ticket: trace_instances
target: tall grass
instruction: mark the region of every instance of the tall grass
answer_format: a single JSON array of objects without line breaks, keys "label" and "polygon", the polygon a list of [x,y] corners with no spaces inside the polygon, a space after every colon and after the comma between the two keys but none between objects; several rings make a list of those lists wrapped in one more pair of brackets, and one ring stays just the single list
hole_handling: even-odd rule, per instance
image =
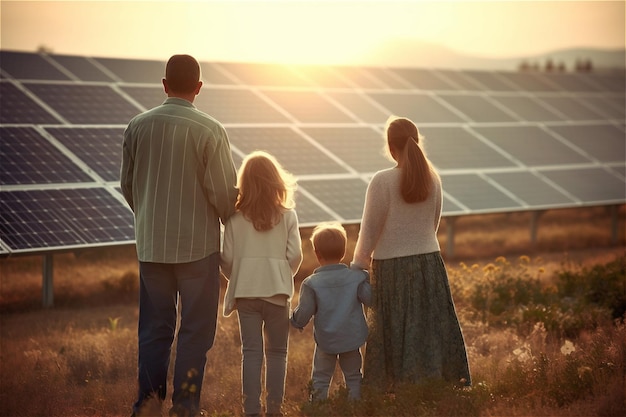
[{"label": "tall grass", "polygon": [[[557,215],[574,234],[589,233],[572,243],[559,225],[543,236],[541,253],[528,246],[525,219],[491,216],[466,223],[470,233],[458,233],[458,253],[463,254],[477,233],[483,233],[478,255],[447,260],[451,287],[464,333],[474,385],[467,390],[437,382],[397,387],[394,393],[373,392],[365,387],[362,401],[350,401],[337,369],[329,401],[308,403],[313,340],[311,327],[290,333],[285,410],[286,416],[557,416],[626,416],[626,328],[623,321],[626,298],[626,258],[623,234],[619,246],[610,246],[604,224],[585,233]],[[137,265],[132,248],[113,248],[103,251],[55,256],[55,309],[41,309],[41,262],[35,257],[0,260],[0,416],[128,416],[136,388]],[[214,417],[240,416],[240,345],[236,315],[219,319],[216,343],[208,355],[202,404]],[[307,240],[309,230],[303,230],[305,261],[298,282],[316,267]],[[581,215],[586,219],[605,217],[602,211],[593,209]],[[509,252],[499,251],[508,234],[523,242],[508,242]],[[600,250],[576,246],[582,241],[594,243]],[[155,416],[166,412],[169,402],[156,407]],[[358,228],[348,227],[352,246]]]}]

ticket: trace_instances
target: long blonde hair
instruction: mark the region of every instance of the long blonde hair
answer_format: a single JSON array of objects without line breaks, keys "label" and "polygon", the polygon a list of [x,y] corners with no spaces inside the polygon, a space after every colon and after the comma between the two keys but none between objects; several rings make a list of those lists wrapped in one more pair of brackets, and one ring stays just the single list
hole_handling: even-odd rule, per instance
[{"label": "long blonde hair", "polygon": [[423,139],[418,130],[417,126],[409,119],[402,117],[392,116],[387,120],[386,131],[388,149],[392,156],[396,161],[402,172],[400,192],[405,202],[410,203],[421,202],[426,200],[431,192],[433,175],[437,175],[419,143],[420,139]]},{"label": "long blonde hair", "polygon": [[246,218],[252,222],[256,230],[261,231],[269,230],[278,223],[284,210],[295,207],[294,194],[297,186],[295,177],[283,168],[277,160],[269,153],[262,151],[255,151],[246,156],[238,173],[238,184],[239,194],[235,206]]}]

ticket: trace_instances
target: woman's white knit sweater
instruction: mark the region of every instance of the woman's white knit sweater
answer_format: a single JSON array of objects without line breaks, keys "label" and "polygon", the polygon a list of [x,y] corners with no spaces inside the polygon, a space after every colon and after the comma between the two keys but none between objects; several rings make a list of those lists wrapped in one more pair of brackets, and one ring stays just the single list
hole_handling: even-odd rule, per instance
[{"label": "woman's white knit sweater", "polygon": [[370,181],[367,190],[361,227],[354,255],[353,264],[366,269],[370,264],[371,259],[388,259],[427,253],[435,252],[440,250],[437,234],[442,210],[442,200],[441,181],[438,175],[433,172],[433,186],[427,201],[409,204],[404,201],[400,193],[401,170],[396,167],[377,172]]}]

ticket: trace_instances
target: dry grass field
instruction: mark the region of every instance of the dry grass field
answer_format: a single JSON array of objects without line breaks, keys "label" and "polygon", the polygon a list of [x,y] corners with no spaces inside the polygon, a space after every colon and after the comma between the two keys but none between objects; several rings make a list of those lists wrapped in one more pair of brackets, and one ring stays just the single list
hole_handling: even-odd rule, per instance
[{"label": "dry grass field", "polygon": [[[451,286],[466,340],[474,386],[469,390],[437,385],[401,388],[393,396],[367,392],[362,401],[353,404],[346,399],[337,372],[331,401],[321,404],[307,404],[313,342],[311,324],[301,333],[293,330],[290,336],[285,411],[286,416],[360,415],[447,416],[622,416],[626,415],[626,328],[603,301],[612,298],[626,301],[626,206],[619,207],[618,243],[611,243],[611,218],[606,208],[551,210],[541,216],[537,242],[530,246],[529,213],[470,216],[456,220],[455,258],[446,255],[446,223],[442,222],[439,239],[449,269]],[[135,393],[137,298],[138,278],[134,247],[115,247],[54,255],[54,309],[41,308],[41,256],[13,257],[0,260],[0,416],[128,416]],[[209,352],[201,405],[213,416],[240,416],[240,346],[236,315],[220,319],[215,347]],[[305,259],[295,286],[316,267],[308,239],[311,230],[302,230]],[[351,254],[359,226],[348,226]]]}]

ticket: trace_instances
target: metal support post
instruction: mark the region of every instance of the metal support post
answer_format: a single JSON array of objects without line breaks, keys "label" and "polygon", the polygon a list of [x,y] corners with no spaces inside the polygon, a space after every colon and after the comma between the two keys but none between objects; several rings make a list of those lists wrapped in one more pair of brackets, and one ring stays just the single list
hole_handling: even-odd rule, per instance
[{"label": "metal support post", "polygon": [[45,254],[43,258],[42,285],[43,308],[49,308],[53,306],[54,299],[53,284],[53,254]]}]

